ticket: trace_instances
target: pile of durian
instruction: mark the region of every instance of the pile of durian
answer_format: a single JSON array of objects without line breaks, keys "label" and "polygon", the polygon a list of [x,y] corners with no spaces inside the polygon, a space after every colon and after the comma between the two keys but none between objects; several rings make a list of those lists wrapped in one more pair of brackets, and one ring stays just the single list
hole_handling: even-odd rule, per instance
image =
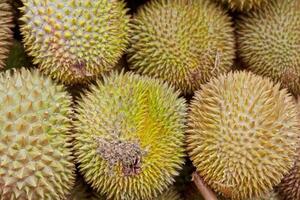
[{"label": "pile of durian", "polygon": [[0,0],[0,200],[204,200],[300,200],[300,0]]}]

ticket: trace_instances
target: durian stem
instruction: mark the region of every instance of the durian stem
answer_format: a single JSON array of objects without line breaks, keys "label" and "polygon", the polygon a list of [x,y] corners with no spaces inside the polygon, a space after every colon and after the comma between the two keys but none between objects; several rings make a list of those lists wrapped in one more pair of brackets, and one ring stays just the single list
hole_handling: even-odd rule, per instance
[{"label": "durian stem", "polygon": [[199,173],[195,172],[192,175],[192,182],[193,180],[197,188],[200,192],[204,198],[206,200],[218,200],[216,196],[212,190],[208,187],[205,184],[203,180],[198,174]]}]

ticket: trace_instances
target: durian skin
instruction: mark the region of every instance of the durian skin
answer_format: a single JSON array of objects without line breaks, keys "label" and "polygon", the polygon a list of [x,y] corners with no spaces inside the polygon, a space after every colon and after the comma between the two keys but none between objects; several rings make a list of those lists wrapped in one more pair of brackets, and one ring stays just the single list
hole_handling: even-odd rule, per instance
[{"label": "durian skin", "polygon": [[[278,192],[282,198],[282,200],[299,200],[300,198],[300,147],[298,150],[297,158],[295,162],[294,166],[290,172],[286,175],[285,176],[277,188]],[[298,111],[299,127],[300,125],[300,97],[299,95],[297,104],[298,106]]]},{"label": "durian skin", "polygon": [[186,140],[188,153],[199,174],[203,177],[205,182],[215,191],[222,194],[224,197],[239,200],[255,198],[262,196],[272,190],[274,186],[279,184],[284,175],[292,168],[296,154],[297,140],[299,133],[296,105],[291,95],[284,89],[280,90],[280,85],[273,83],[270,79],[261,77],[248,72],[236,72],[213,79],[207,84],[203,86],[201,90],[196,93],[191,103],[188,120],[187,140]]},{"label": "durian skin", "polygon": [[5,64],[10,48],[12,44],[13,37],[13,33],[11,29],[13,28],[13,15],[11,6],[10,6],[6,0],[0,0],[0,69],[4,68]]},{"label": "durian skin", "polygon": [[269,2],[266,6],[262,6],[260,9],[254,10],[248,14],[243,16],[237,23],[237,39],[239,55],[246,66],[249,66],[249,70],[253,71],[254,73],[272,78],[275,82],[281,82],[283,87],[287,87],[294,94],[300,94],[300,36],[299,32],[300,24],[300,0],[274,0]]},{"label": "durian skin", "polygon": [[71,97],[65,92],[63,87],[55,84],[51,79],[41,76],[37,70],[29,71],[23,68],[19,70],[8,70],[0,75],[0,127],[1,131],[0,136],[0,155],[1,159],[0,172],[0,199],[21,200],[55,200],[65,199],[73,186],[74,178],[74,171],[73,156],[71,155],[69,130],[71,126],[70,116],[72,113],[71,106]]},{"label": "durian skin", "polygon": [[123,1],[95,0],[54,0],[50,1],[38,0],[24,0],[24,7],[22,8],[23,16],[20,20],[24,23],[21,27],[21,32],[24,38],[23,40],[28,54],[33,57],[33,62],[46,74],[68,85],[87,83],[104,73],[111,71],[120,59],[128,44],[129,36],[129,17]]},{"label": "durian skin", "polygon": [[[113,73],[104,79],[103,83],[98,81],[97,85],[92,87],[90,92],[87,93],[78,104],[76,118],[74,125],[76,132],[74,149],[80,171],[86,180],[96,191],[106,195],[108,199],[121,200],[143,200],[154,199],[174,182],[174,177],[178,175],[181,168],[184,162],[184,150],[183,145],[186,118],[186,111],[185,100],[182,98],[178,98],[179,93],[165,83],[158,80],[129,73],[119,73],[121,74]],[[112,168],[106,160],[97,152],[98,144],[95,138],[100,137],[114,140],[113,135],[118,132],[122,141],[139,141],[139,146],[148,153],[142,156],[141,168],[141,172],[132,176],[127,176],[122,172],[120,163]]]},{"label": "durian skin", "polygon": [[141,7],[134,16],[131,25],[131,33],[130,46],[128,50],[128,61],[130,69],[135,71],[140,74],[147,75],[164,80],[181,90],[185,94],[189,94],[200,88],[200,85],[206,82],[211,78],[230,70],[235,56],[235,46],[234,31],[232,25],[231,18],[219,6],[206,0],[193,1],[195,0],[153,0]]},{"label": "durian skin", "polygon": [[254,8],[258,8],[258,9],[263,5],[272,0],[216,0],[217,2],[221,2],[228,6],[231,9],[235,11],[235,10],[239,11],[243,11],[245,12],[250,10]]}]

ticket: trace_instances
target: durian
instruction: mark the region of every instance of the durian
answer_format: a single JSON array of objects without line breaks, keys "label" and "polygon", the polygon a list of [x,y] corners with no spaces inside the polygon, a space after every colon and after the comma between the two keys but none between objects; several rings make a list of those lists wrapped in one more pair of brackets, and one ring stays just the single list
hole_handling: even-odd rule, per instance
[{"label": "durian", "polygon": [[68,200],[106,200],[106,198],[102,196],[101,196],[96,192],[94,191],[85,183],[83,178],[82,177],[78,175],[76,181],[75,185],[71,192],[71,193],[67,199]]},{"label": "durian", "polygon": [[232,26],[231,18],[221,8],[207,0],[153,0],[140,8],[132,21],[130,46],[128,50],[128,61],[130,69],[134,70],[141,74],[147,75],[164,80],[181,90],[185,94],[189,94],[200,88],[200,85],[206,82],[211,78],[230,70],[235,56],[234,30]]},{"label": "durian", "polygon": [[165,83],[160,82],[159,80],[123,72],[119,73],[113,72],[110,76],[104,77],[104,83],[98,81],[97,85],[92,87],[90,91],[78,103],[74,125],[76,132],[74,149],[80,171],[84,178],[95,190],[101,194],[106,195],[108,199],[121,200],[145,200],[154,199],[174,182],[174,177],[178,175],[181,168],[184,162],[184,139],[186,108],[184,99],[179,97],[179,93]]},{"label": "durian", "polygon": [[71,189],[74,181],[74,169],[73,158],[71,154],[69,136],[69,129],[71,125],[70,115],[72,114],[71,106],[71,97],[65,92],[63,87],[53,83],[51,79],[41,76],[39,72],[35,70],[31,72],[23,68],[17,71],[15,70],[8,70],[0,75],[0,113],[0,127],[1,131],[0,136],[0,199],[19,200],[48,200],[53,199],[57,200],[64,199]]},{"label": "durian", "polygon": [[10,48],[12,44],[13,37],[13,33],[11,29],[12,29],[13,25],[13,16],[11,7],[8,3],[7,0],[0,0],[0,69],[4,68],[5,64]]},{"label": "durian", "polygon": [[272,0],[265,6],[260,9],[254,10],[240,19],[237,24],[238,46],[240,56],[242,60],[254,73],[272,78],[275,82],[281,82],[282,86],[288,88],[293,94],[300,94],[300,36],[299,32],[300,26],[300,0]]},{"label": "durian", "polygon": [[129,30],[129,16],[126,14],[127,10],[123,1],[111,0],[53,0],[49,1],[41,0],[24,0],[24,6],[21,11],[25,14],[21,17],[22,24],[21,32],[24,37],[24,43],[29,55],[33,57],[34,64],[38,64],[40,69],[46,74],[66,84],[86,83],[98,76],[113,69],[122,55],[128,44]]},{"label": "durian", "polygon": [[198,91],[191,103],[188,122],[187,147],[188,152],[198,172],[212,189],[225,197],[235,200],[251,199],[262,196],[272,190],[274,186],[279,184],[284,175],[292,168],[296,156],[297,142],[299,135],[299,131],[296,105],[292,96],[288,93],[286,89],[280,89],[280,84],[274,84],[270,79],[261,77],[248,72],[235,72],[212,79],[209,83],[203,85],[202,90]]},{"label": "durian", "polygon": [[248,11],[254,8],[259,8],[266,3],[272,0],[216,0],[217,2],[221,2],[228,6],[229,8],[233,10],[244,11]]},{"label": "durian", "polygon": [[[278,191],[283,200],[299,200],[300,198],[300,147],[298,150],[297,158],[295,162],[294,166],[290,172],[286,175],[285,176],[277,188]],[[299,127],[300,125],[300,97],[298,97],[298,111]]]}]

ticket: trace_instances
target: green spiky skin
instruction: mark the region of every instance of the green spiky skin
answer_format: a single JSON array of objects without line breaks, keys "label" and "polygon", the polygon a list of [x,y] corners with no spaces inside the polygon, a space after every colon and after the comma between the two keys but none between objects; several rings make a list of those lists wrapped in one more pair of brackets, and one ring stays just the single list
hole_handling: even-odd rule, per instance
[{"label": "green spiky skin", "polygon": [[254,8],[259,8],[266,3],[272,0],[216,0],[217,2],[221,2],[223,3],[231,9],[233,10],[244,11],[248,11]]},{"label": "green spiky skin", "polygon": [[243,16],[237,23],[238,43],[239,54],[243,61],[251,71],[257,74],[272,78],[274,81],[282,83],[283,87],[287,87],[293,94],[300,94],[300,36],[299,32],[300,24],[300,0],[274,0],[264,6],[260,9],[254,10],[247,15]]},{"label": "green spiky skin", "polygon": [[84,179],[80,176],[78,176],[74,187],[71,192],[71,193],[67,199],[68,200],[105,200],[107,199],[101,196],[90,188],[84,181]]},{"label": "green spiky skin", "polygon": [[12,48],[11,46],[10,52],[6,61],[5,70],[15,68],[19,68],[26,67],[28,68],[32,66],[31,60],[27,55],[23,46],[19,41],[15,40],[13,42]]},{"label": "green spiky skin", "polygon": [[205,0],[194,1],[190,0],[153,0],[139,9],[132,22],[131,35],[131,44],[128,51],[128,59],[129,67],[139,73],[162,79],[166,81],[182,91],[184,94],[188,94],[200,88],[200,85],[206,82],[211,78],[230,70],[235,56],[235,50],[234,34],[231,19],[223,10],[209,1]]},{"label": "green spiky skin", "polygon": [[[300,153],[300,149],[299,147],[297,156],[298,155],[293,168],[292,169],[284,178],[277,188],[277,190],[282,198],[282,200],[299,200],[300,198]],[[298,98],[298,111],[299,125],[300,123],[300,95]]]},{"label": "green spiky skin", "polygon": [[292,168],[296,154],[297,144],[299,133],[296,104],[292,97],[285,88],[281,90],[279,84],[274,84],[270,79],[261,77],[248,72],[236,72],[213,79],[207,84],[203,86],[202,90],[197,92],[191,103],[188,122],[187,149],[190,157],[196,167],[199,174],[203,177],[205,182],[215,191],[220,193],[225,197],[237,200],[260,197],[272,190],[274,186],[279,184],[284,175]]},{"label": "green spiky skin", "polygon": [[8,70],[0,75],[0,122],[0,127],[1,131],[0,136],[0,155],[1,159],[0,172],[0,199],[21,200],[41,200],[64,199],[71,189],[74,181],[74,170],[73,157],[71,156],[70,143],[70,137],[68,132],[71,125],[70,114],[72,113],[71,106],[71,97],[65,92],[63,87],[55,85],[51,79],[42,76],[36,71],[31,72],[23,68],[18,71],[14,70]]},{"label": "green spiky skin", "polygon": [[176,188],[170,188],[172,189],[168,189],[168,190],[163,192],[162,194],[152,200],[156,199],[154,200],[183,200],[180,195],[175,189]]},{"label": "green spiky skin", "polygon": [[0,0],[0,69],[4,68],[5,64],[5,59],[6,61],[9,51],[9,50],[12,44],[13,37],[13,33],[11,29],[12,29],[13,25],[13,15],[11,7],[8,3],[7,0]]},{"label": "green spiky skin", "polygon": [[21,9],[24,14],[21,19],[23,23],[21,28],[21,32],[24,38],[24,43],[29,55],[33,57],[34,64],[38,64],[40,69],[46,74],[66,84],[73,84],[86,83],[100,75],[106,72],[111,71],[121,57],[128,44],[129,17],[126,13],[125,5],[122,1],[98,0],[54,0],[50,1],[38,0],[24,0],[24,7]]},{"label": "green spiky skin", "polygon": [[[174,177],[178,175],[181,168],[184,162],[184,152],[183,143],[185,127],[186,106],[184,98],[178,98],[179,93],[165,83],[158,80],[129,73],[114,73],[109,76],[104,78],[104,83],[98,81],[97,85],[92,87],[90,92],[88,92],[78,104],[75,125],[76,134],[75,137],[75,153],[81,174],[83,174],[85,179],[94,189],[107,196],[108,199],[121,200],[145,200],[154,199],[174,182]],[[121,144],[135,143],[135,150],[132,146],[127,150],[119,147],[109,146],[105,148],[101,146],[109,143],[107,142]],[[144,152],[134,156],[129,153],[130,148],[137,152]],[[101,154],[101,151],[108,151],[109,155]],[[119,159],[129,154],[129,157],[123,160]]]}]

